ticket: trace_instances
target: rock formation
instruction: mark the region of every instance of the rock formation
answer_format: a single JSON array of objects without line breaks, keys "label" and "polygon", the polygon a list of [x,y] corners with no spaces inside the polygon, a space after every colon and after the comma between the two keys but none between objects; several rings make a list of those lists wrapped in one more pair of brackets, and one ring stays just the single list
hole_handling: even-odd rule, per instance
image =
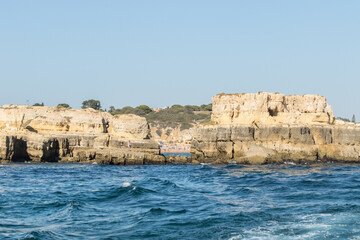
[{"label": "rock formation", "polygon": [[260,92],[255,94],[219,94],[213,97],[213,107],[211,119],[215,124],[251,124],[255,122],[269,124],[273,123],[294,124],[305,124],[322,123],[333,124],[335,119],[331,106],[326,101],[325,97],[314,95],[305,95],[301,96],[295,95],[286,96],[278,93],[270,93]]},{"label": "rock formation", "polygon": [[[95,161],[99,163],[110,164],[165,164],[165,157],[160,155],[159,146],[156,142],[149,140],[149,127],[145,118],[134,115],[123,115],[113,116],[109,113],[90,109],[81,110],[49,107],[42,107],[11,105],[0,107],[0,161],[22,161],[45,162],[54,162],[63,161],[74,162]],[[127,148],[129,140],[131,144],[131,148]]]},{"label": "rock formation", "polygon": [[303,162],[332,161],[360,162],[360,125],[351,123],[345,123],[341,121],[336,121],[331,107],[323,96],[311,95],[299,96],[295,95],[287,96],[276,93],[257,93],[255,94],[219,94],[213,97],[213,112],[211,122],[197,127],[193,137],[191,154],[193,159],[200,162],[221,163],[248,163],[252,164],[279,163],[288,161]]},{"label": "rock formation", "polygon": [[[119,115],[113,116],[109,113],[90,109],[81,110],[49,107],[42,107],[11,105],[0,107],[0,161],[65,162],[95,162],[105,164],[155,164],[176,163],[180,164],[219,163],[247,163],[251,164],[280,163],[289,161],[302,162],[334,161],[349,162],[360,162],[360,124],[348,123],[336,120],[331,107],[324,97],[314,95],[292,96],[275,93],[257,93],[255,94],[220,94],[213,97],[213,109],[210,123],[197,125],[183,137],[192,138],[191,159],[184,157],[165,157],[160,154],[159,146],[154,140],[150,139],[150,128],[145,118],[134,115]],[[173,130],[175,136],[179,139],[180,131]],[[161,140],[165,135],[168,129],[158,136]],[[130,140],[132,148],[127,148]],[[154,128],[153,132],[160,130]]]}]

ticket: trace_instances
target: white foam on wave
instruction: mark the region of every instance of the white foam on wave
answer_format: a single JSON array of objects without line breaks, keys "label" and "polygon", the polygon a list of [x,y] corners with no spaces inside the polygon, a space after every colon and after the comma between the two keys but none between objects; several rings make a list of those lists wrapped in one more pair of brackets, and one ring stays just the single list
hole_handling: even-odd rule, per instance
[{"label": "white foam on wave", "polygon": [[241,239],[244,237],[241,235],[235,235],[237,236],[233,236],[228,239],[230,240],[236,240]]},{"label": "white foam on wave", "polygon": [[124,182],[122,185],[122,187],[130,187],[131,185],[131,183],[129,182]]},{"label": "white foam on wave", "polygon": [[289,165],[297,165],[293,162],[284,162],[284,164]]},{"label": "white foam on wave", "polygon": [[228,239],[238,239],[235,237],[242,237],[251,240],[251,239],[264,240],[270,239],[303,240],[321,239],[326,237],[346,236],[347,239],[358,239],[358,235],[360,234],[360,230],[353,225],[358,221],[359,217],[357,214],[342,213],[332,214],[318,213],[316,214],[309,214],[295,217],[293,222],[282,223],[275,221],[269,221],[264,225],[245,230],[243,235],[234,236]]}]

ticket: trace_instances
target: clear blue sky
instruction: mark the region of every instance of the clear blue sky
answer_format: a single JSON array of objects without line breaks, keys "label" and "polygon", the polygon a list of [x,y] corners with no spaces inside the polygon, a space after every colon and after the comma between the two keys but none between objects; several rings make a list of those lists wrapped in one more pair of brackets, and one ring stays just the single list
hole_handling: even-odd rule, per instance
[{"label": "clear blue sky", "polygon": [[159,107],[177,104],[196,104],[209,103],[213,95],[223,92],[227,93],[268,91],[289,94],[320,94],[326,96],[337,115],[350,118],[354,112],[360,121],[360,0],[313,0],[285,1],[197,0],[165,1],[149,0],[138,1],[104,0],[19,1],[5,0],[0,2],[0,105],[42,102],[51,107],[64,102],[79,109],[82,101],[91,98],[100,100],[104,108],[130,106],[146,104],[152,107]]}]

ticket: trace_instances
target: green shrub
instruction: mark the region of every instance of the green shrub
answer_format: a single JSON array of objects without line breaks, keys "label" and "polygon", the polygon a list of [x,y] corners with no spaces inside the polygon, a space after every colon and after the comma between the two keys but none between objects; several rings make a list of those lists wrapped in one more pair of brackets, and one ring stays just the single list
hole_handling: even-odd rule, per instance
[{"label": "green shrub", "polygon": [[192,105],[187,105],[183,107],[188,111],[201,111],[201,107],[200,106]]},{"label": "green shrub", "polygon": [[170,136],[171,132],[171,130],[169,128],[166,132],[166,135],[169,136]]},{"label": "green shrub", "polygon": [[32,105],[34,106],[44,106],[44,103],[36,103],[34,104]]},{"label": "green shrub", "polygon": [[156,130],[157,135],[161,136],[162,135],[162,131],[159,129]]},{"label": "green shrub", "polygon": [[212,111],[212,104],[211,103],[206,105],[204,104],[200,106],[202,112],[203,111]]},{"label": "green shrub", "polygon": [[58,107],[69,108],[67,109],[71,108],[69,104],[63,103],[61,103],[56,106]]}]

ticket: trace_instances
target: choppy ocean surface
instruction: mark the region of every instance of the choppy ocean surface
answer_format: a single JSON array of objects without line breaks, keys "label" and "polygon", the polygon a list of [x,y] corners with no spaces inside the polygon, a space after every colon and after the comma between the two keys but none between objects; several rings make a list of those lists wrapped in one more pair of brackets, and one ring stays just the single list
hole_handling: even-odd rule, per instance
[{"label": "choppy ocean surface", "polygon": [[211,165],[193,166],[176,165],[170,166],[108,166],[81,164],[0,164],[0,239],[360,239],[360,165],[346,164],[312,165],[280,165],[248,166],[240,165],[218,166]]}]

